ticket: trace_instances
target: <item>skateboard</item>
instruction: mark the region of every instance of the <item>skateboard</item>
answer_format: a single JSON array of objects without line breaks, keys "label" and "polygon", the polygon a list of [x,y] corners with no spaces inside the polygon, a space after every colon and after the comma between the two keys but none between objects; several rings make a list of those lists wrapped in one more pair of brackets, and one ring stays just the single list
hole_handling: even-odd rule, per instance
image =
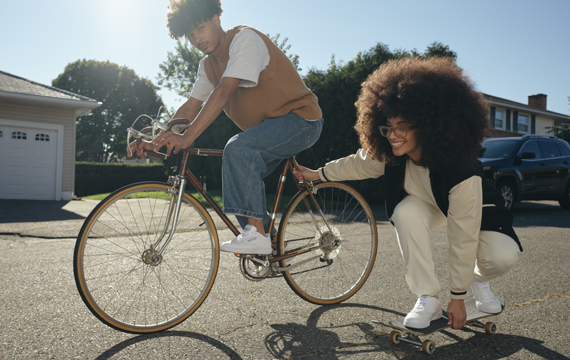
[{"label": "skateboard", "polygon": [[[421,347],[423,351],[429,354],[433,354],[436,348],[435,342],[426,339],[422,341],[418,338],[452,327],[447,324],[448,318],[446,310],[448,306],[444,306],[442,318],[432,321],[427,328],[417,329],[405,327],[403,323],[404,317],[388,322],[383,322],[375,320],[371,321],[395,329],[390,332],[389,337],[390,342],[394,344],[399,344],[401,340]],[[467,319],[466,326],[475,326],[484,328],[486,333],[493,335],[497,332],[497,325],[490,321],[485,323],[481,322],[481,319],[498,315],[504,310],[504,301],[501,301],[501,312],[495,314],[491,314],[479,311],[476,307],[474,298],[472,298],[465,301],[465,306],[467,314]]]}]

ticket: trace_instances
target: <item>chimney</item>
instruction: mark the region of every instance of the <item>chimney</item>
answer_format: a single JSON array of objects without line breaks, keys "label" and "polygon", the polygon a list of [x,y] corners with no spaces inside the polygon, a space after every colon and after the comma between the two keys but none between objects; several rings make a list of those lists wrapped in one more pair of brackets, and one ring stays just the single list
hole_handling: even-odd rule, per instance
[{"label": "chimney", "polygon": [[543,94],[538,94],[534,95],[528,96],[528,105],[532,107],[542,109],[542,110],[546,110],[547,106],[547,95]]}]

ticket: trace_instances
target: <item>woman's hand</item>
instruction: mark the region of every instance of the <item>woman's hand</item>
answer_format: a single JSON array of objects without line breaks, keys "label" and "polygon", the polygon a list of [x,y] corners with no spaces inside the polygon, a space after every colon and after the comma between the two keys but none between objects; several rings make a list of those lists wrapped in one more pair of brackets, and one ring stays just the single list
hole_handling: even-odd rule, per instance
[{"label": "woman's hand", "polygon": [[466,320],[467,316],[465,307],[464,300],[458,299],[453,299],[449,302],[447,310],[448,318],[448,325],[451,325],[453,329],[461,329],[466,324]]},{"label": "woman's hand", "polygon": [[318,171],[310,169],[307,168],[300,165],[299,165],[298,169],[293,169],[293,173],[299,180],[300,181],[308,180],[309,181],[315,181],[320,179],[318,172]]}]

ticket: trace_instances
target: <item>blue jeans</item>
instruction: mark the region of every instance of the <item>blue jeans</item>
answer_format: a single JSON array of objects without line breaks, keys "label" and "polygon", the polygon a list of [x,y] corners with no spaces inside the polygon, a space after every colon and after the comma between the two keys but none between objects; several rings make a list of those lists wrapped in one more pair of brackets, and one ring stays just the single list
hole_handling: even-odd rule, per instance
[{"label": "blue jeans", "polygon": [[263,220],[266,232],[270,218],[267,212],[264,178],[274,171],[282,160],[291,157],[312,146],[318,139],[322,131],[323,119],[315,121],[308,121],[293,113],[284,116],[265,120],[256,126],[234,136],[227,143],[224,150],[222,169],[224,214],[235,214],[242,228],[248,223],[247,218]]}]

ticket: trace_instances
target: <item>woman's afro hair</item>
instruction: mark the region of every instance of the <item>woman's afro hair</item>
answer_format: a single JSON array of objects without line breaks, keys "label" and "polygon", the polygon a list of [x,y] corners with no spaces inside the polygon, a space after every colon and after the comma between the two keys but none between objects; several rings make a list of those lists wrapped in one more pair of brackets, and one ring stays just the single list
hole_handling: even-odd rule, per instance
[{"label": "woman's afro hair", "polygon": [[452,59],[440,57],[424,58],[410,57],[386,62],[371,74],[363,84],[356,105],[358,117],[355,127],[359,137],[361,147],[378,160],[384,160],[389,163],[398,162],[398,158],[393,154],[389,141],[379,133],[378,126],[387,124],[388,119],[400,116],[415,127],[418,140],[422,150],[420,164],[431,169],[442,169],[465,168],[471,166],[477,157],[481,148],[481,144],[488,127],[488,105],[474,88],[470,80]]}]

